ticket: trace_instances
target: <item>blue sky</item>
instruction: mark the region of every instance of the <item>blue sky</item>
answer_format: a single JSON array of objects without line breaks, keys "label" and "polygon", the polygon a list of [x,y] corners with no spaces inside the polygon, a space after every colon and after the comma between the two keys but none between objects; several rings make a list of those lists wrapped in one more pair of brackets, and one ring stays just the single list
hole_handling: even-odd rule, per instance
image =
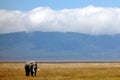
[{"label": "blue sky", "polygon": [[46,7],[46,6],[56,10],[64,9],[65,8],[69,8],[67,9],[72,8],[77,8],[84,7],[90,5],[101,7],[120,7],[120,0],[0,0],[0,8],[2,9],[15,10],[19,10],[26,11],[30,10],[39,6]]}]

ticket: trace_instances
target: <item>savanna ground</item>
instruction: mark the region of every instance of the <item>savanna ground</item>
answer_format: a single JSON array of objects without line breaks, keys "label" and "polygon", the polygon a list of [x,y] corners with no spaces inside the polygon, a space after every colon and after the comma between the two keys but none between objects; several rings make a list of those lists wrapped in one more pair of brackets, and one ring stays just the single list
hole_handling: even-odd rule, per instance
[{"label": "savanna ground", "polygon": [[38,63],[39,72],[38,70],[37,75],[36,77],[30,77],[32,76],[26,77],[25,74],[24,67],[24,63],[13,63],[1,62],[0,65],[0,80],[120,80],[120,63]]}]

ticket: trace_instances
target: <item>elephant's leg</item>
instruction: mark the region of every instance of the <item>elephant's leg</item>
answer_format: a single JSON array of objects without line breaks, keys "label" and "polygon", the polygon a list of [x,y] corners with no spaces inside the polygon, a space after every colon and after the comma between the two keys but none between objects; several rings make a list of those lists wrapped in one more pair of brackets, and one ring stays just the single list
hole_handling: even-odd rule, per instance
[{"label": "elephant's leg", "polygon": [[35,72],[35,77],[36,75],[36,70],[37,72],[36,68],[34,74]]},{"label": "elephant's leg", "polygon": [[29,76],[29,71],[30,73],[29,66],[30,65],[26,65],[25,68],[26,76]]},{"label": "elephant's leg", "polygon": [[31,76],[33,76],[33,72],[31,70]]},{"label": "elephant's leg", "polygon": [[33,69],[33,65],[31,65],[31,70],[30,68],[31,75],[32,77],[34,72]]},{"label": "elephant's leg", "polygon": [[28,68],[28,73],[27,71],[28,75],[29,77],[30,69],[31,68]]}]

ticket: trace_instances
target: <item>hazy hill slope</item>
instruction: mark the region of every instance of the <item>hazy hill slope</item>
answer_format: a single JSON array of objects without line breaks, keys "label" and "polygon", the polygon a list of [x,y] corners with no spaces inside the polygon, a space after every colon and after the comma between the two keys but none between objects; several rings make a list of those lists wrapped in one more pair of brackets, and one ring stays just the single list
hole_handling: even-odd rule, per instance
[{"label": "hazy hill slope", "polygon": [[0,60],[25,60],[32,59],[46,61],[62,61],[60,60],[67,61],[72,61],[89,60],[120,60],[120,35],[90,35],[77,33],[73,33],[67,32],[69,33],[57,32],[32,32],[28,33],[24,32],[17,32],[19,33],[1,34],[0,35]]}]

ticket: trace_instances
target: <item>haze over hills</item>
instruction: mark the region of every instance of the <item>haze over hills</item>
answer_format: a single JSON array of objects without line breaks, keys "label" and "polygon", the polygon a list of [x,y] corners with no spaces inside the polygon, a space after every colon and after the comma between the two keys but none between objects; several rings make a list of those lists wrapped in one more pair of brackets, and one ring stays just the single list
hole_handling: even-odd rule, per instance
[{"label": "haze over hills", "polygon": [[120,61],[120,35],[91,35],[78,33],[66,32],[40,32],[34,31],[36,32],[31,32],[25,33],[27,32],[21,32],[5,34],[0,34],[0,61],[20,61],[28,60],[47,61]]}]

